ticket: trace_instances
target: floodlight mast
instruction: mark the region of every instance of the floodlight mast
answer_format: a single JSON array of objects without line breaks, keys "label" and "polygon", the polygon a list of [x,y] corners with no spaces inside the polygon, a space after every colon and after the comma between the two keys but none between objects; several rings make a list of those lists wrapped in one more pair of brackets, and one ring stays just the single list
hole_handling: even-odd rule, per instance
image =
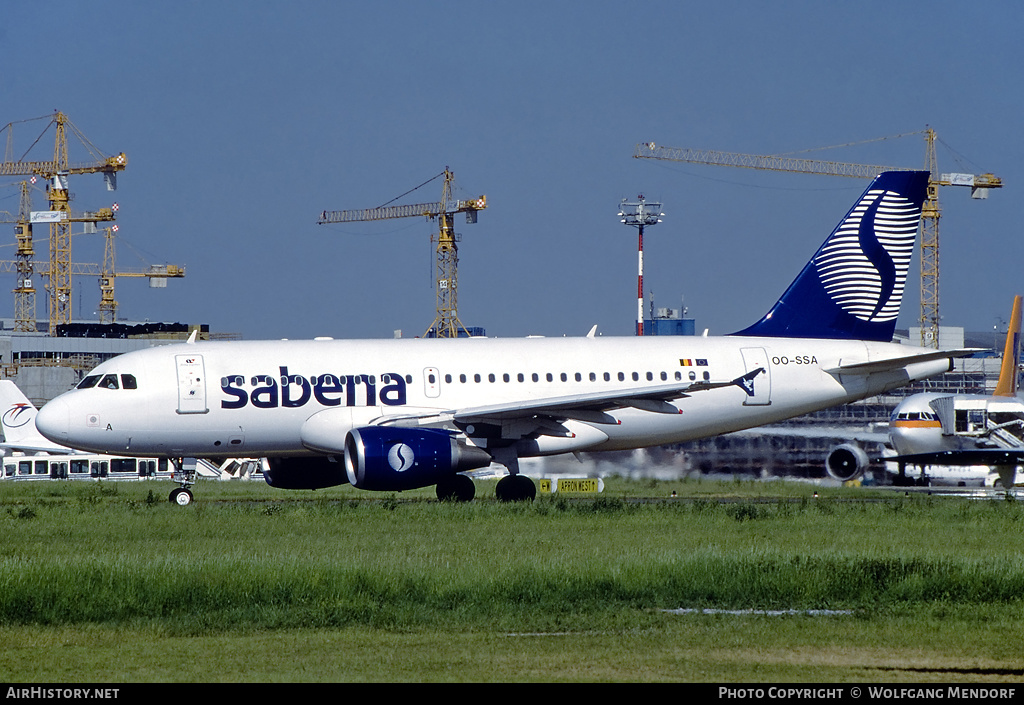
[{"label": "floodlight mast", "polygon": [[636,336],[644,336],[643,298],[643,243],[644,227],[662,222],[661,218],[664,214],[661,210],[662,203],[648,203],[641,193],[635,202],[628,202],[625,198],[621,201],[618,215],[622,223],[638,228],[638,276]]}]

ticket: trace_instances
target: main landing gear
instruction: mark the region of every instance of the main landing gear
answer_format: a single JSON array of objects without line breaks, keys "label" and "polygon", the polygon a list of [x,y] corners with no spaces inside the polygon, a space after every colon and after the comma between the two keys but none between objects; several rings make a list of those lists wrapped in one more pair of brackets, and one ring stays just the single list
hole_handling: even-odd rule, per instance
[{"label": "main landing gear", "polygon": [[449,478],[446,478],[436,485],[436,494],[439,501],[446,501],[465,502],[472,501],[475,496],[475,485],[472,479],[465,475],[457,474]]},{"label": "main landing gear", "polygon": [[522,501],[534,501],[536,494],[536,488],[532,480],[524,475],[517,474],[507,476],[498,481],[495,489],[495,493],[498,500],[503,502]]},{"label": "main landing gear", "polygon": [[534,501],[536,494],[536,488],[532,480],[519,472],[519,458],[514,446],[507,446],[494,449],[493,454],[494,461],[505,466],[511,474],[498,481],[495,490],[496,498],[501,502],[524,501]]},{"label": "main landing gear", "polygon": [[894,486],[910,487],[917,486],[926,487],[930,486],[930,482],[925,473],[925,467],[919,466],[921,472],[918,478],[909,477],[906,473],[906,463],[900,462],[898,465],[898,474],[893,480]]},{"label": "main landing gear", "polygon": [[[534,501],[536,494],[536,488],[533,482],[529,477],[522,475],[509,475],[498,481],[495,488],[496,499],[503,502],[526,501]],[[441,501],[468,502],[473,500],[475,496],[475,485],[472,479],[465,475],[455,475],[436,484],[436,497]]]}]

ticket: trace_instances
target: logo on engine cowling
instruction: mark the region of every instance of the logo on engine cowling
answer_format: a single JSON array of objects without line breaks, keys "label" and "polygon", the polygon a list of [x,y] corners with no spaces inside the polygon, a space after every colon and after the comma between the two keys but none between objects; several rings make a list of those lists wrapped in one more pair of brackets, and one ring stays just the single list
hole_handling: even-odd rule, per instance
[{"label": "logo on engine cowling", "polygon": [[397,472],[403,472],[411,468],[415,458],[414,453],[411,447],[404,443],[397,443],[392,445],[388,453],[388,461],[391,468]]}]

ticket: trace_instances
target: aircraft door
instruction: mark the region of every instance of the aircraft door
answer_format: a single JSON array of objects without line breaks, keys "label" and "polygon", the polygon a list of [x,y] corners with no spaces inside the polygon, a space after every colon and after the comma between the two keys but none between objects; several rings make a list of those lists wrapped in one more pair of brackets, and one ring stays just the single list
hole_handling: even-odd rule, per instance
[{"label": "aircraft door", "polygon": [[937,398],[929,402],[929,406],[934,410],[940,422],[942,435],[947,437],[955,434],[955,418],[954,397],[950,395]]},{"label": "aircraft door", "polygon": [[202,355],[176,355],[175,359],[177,371],[178,393],[178,414],[186,414],[207,413],[205,372]]},{"label": "aircraft door", "polygon": [[744,405],[769,405],[771,392],[771,370],[765,348],[741,348],[740,352],[744,362],[745,372],[749,373],[759,369],[764,370],[752,378],[745,390],[748,396],[744,401]]},{"label": "aircraft door", "polygon": [[440,376],[437,368],[429,367],[424,369],[424,393],[429,398],[437,398],[440,394]]}]

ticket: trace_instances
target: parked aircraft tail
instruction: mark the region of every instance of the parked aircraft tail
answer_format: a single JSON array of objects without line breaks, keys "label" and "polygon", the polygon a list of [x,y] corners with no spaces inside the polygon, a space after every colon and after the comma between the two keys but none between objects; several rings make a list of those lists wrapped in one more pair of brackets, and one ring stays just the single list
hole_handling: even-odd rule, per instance
[{"label": "parked aircraft tail", "polygon": [[16,385],[12,380],[0,380],[0,428],[3,434],[3,440],[0,444],[0,450],[6,451],[17,450],[29,453],[45,452],[56,453],[71,453],[76,452],[54,443],[40,435],[35,423],[37,409]]},{"label": "parked aircraft tail", "polygon": [[1011,397],[1016,396],[1020,359],[1020,344],[1021,312],[1022,296],[1015,296],[1006,339],[1000,374],[993,395]]},{"label": "parked aircraft tail", "polygon": [[0,419],[4,440],[8,445],[26,442],[36,442],[49,443],[38,432],[34,423],[37,409],[11,380],[0,380],[0,408],[2,412]]},{"label": "parked aircraft tail", "polygon": [[733,335],[867,340],[887,342],[892,340],[918,229],[929,176],[927,171],[890,171],[878,175],[771,310],[759,322]]}]

